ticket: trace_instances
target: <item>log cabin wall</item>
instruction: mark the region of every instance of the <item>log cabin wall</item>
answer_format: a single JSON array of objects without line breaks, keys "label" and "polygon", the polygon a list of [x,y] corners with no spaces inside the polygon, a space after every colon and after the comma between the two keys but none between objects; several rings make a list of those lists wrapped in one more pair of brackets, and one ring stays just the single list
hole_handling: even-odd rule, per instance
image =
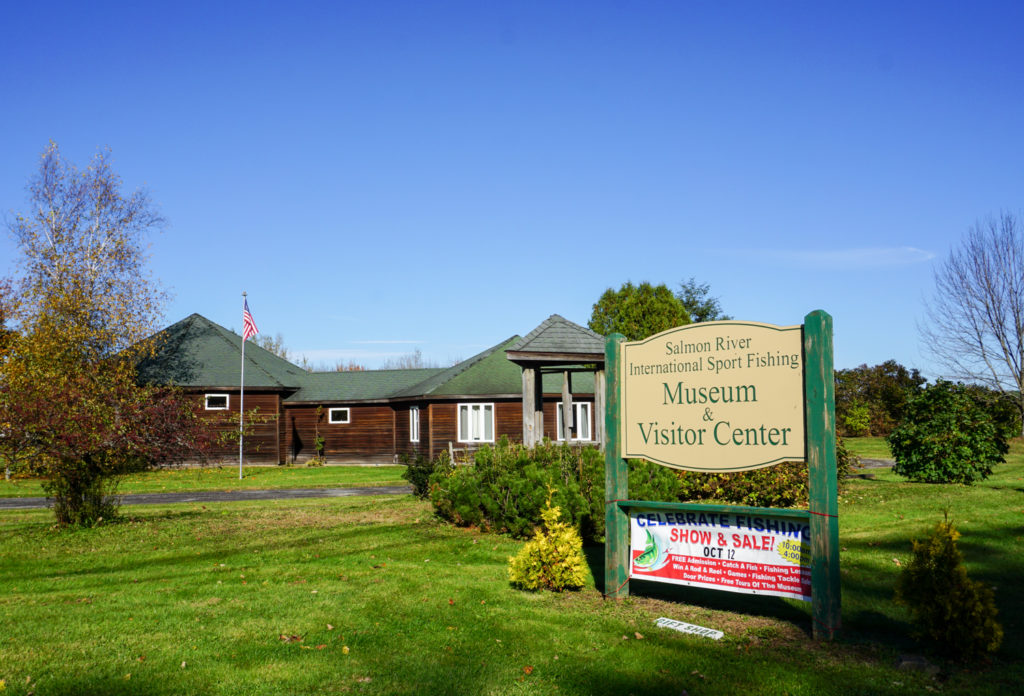
[{"label": "log cabin wall", "polygon": [[[458,405],[469,403],[494,403],[495,415],[495,443],[504,435],[511,442],[522,443],[522,401],[518,399],[489,399],[485,397],[474,399],[467,398],[456,401],[430,403],[430,408],[421,407],[421,438],[422,452],[433,458],[438,456],[442,450],[447,450],[449,442],[457,449],[475,449],[484,443],[458,442]],[[561,395],[544,395],[544,435],[553,441],[557,440],[556,433],[557,405],[561,400]],[[575,402],[591,402],[591,433],[593,433],[593,419],[597,416],[593,412],[593,397],[589,396],[574,398]],[[409,423],[406,419],[406,440]],[[429,411],[429,421],[423,419]]]},{"label": "log cabin wall", "polygon": [[[208,455],[212,462],[238,462],[239,390],[219,389],[212,388],[191,394],[200,417],[208,422],[210,430],[214,435],[214,443]],[[244,445],[244,462],[275,464],[280,462],[280,419],[281,393],[275,392],[246,389],[244,396],[244,405],[246,413],[256,412],[259,421],[247,429]],[[223,396],[227,397],[227,409],[207,409],[207,402],[216,403]]]},{"label": "log cabin wall", "polygon": [[[357,463],[361,462],[390,463],[395,459],[394,439],[395,417],[394,410],[389,404],[323,404],[317,424],[317,404],[284,404],[285,449],[289,461],[304,462],[315,456],[315,440],[318,432],[324,441],[324,455],[329,463]],[[329,411],[334,408],[347,408],[349,412],[349,423],[329,423]]]},{"label": "log cabin wall", "polygon": [[[419,454],[426,456],[429,449],[429,409],[428,404],[398,404],[394,405],[395,413],[395,450],[399,457],[403,455],[413,457]],[[415,442],[410,440],[411,426],[410,414],[414,408],[418,408],[419,418],[419,440]]]}]

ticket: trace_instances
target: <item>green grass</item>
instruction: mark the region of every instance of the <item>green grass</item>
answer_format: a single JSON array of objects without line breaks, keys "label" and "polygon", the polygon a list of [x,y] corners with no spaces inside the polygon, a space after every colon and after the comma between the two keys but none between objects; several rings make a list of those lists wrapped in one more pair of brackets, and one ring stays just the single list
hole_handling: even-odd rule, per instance
[{"label": "green grass", "polygon": [[[118,488],[120,494],[195,491],[290,488],[364,487],[368,486],[407,485],[401,476],[405,466],[372,466],[278,467],[256,466],[243,468],[244,479],[238,480],[238,466],[180,468],[138,473],[124,477]],[[40,479],[15,479],[8,481],[0,479],[0,497],[38,497],[44,495]]]},{"label": "green grass", "polygon": [[[519,542],[438,524],[426,503],[404,496],[123,508],[125,521],[88,530],[56,531],[48,511],[0,512],[0,676],[9,694],[342,694],[826,694],[1002,694],[1016,692],[1024,676],[1024,603],[1018,590],[1024,555],[1024,449],[1017,443],[1010,458],[989,480],[972,488],[905,483],[883,470],[875,480],[852,480],[840,499],[844,633],[837,643],[811,641],[808,606],[800,602],[635,583],[632,596],[622,602],[604,601],[593,581],[582,591],[560,595],[518,592],[507,584],[506,564]],[[1002,651],[988,664],[961,665],[930,658],[943,669],[938,678],[894,669],[899,654],[926,650],[910,641],[906,612],[892,603],[892,584],[910,556],[910,538],[924,536],[947,508],[963,534],[960,544],[972,576],[994,586],[1006,635]],[[661,615],[725,631],[722,642],[691,637],[652,626]],[[601,574],[602,549],[589,553],[594,573]]]},{"label": "green grass", "polygon": [[853,453],[861,457],[876,459],[891,459],[892,456],[885,438],[883,437],[853,437],[842,439],[848,449]]}]

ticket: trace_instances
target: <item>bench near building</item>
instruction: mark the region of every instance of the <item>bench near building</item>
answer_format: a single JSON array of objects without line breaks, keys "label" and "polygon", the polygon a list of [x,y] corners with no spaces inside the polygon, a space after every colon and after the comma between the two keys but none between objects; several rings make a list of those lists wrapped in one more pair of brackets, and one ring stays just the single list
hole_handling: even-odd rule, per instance
[{"label": "bench near building", "polygon": [[[402,454],[434,457],[447,448],[472,448],[502,438],[532,444],[543,438],[599,444],[602,440],[604,337],[554,314],[524,337],[514,336],[452,367],[344,372],[309,372],[250,342],[245,348],[245,413],[255,410],[257,415],[245,440],[245,460],[250,463],[304,462],[316,455],[316,441],[322,438],[322,455],[331,463],[396,461]],[[193,394],[198,408],[209,417],[211,427],[227,432],[238,431],[242,337],[195,313],[157,334],[157,355],[139,365],[139,378],[148,383],[174,384]],[[237,441],[216,446],[212,457],[238,461]]]}]

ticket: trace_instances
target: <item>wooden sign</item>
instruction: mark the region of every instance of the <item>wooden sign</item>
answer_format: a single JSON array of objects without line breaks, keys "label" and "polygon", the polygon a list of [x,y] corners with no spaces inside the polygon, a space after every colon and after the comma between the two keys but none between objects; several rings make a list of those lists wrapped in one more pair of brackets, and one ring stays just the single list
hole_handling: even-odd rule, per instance
[{"label": "wooden sign", "polygon": [[[832,317],[820,310],[806,315],[803,326],[777,326],[752,322],[716,322],[673,329],[643,341],[628,343],[616,333],[606,340],[606,510],[605,597],[628,597],[630,576],[667,581],[807,599],[809,570],[814,637],[833,639],[841,627],[835,432]],[[808,461],[810,509],[789,510],[628,499],[628,458],[643,458],[661,464],[691,471],[740,471],[788,461]],[[631,545],[631,520],[636,543]]]},{"label": "wooden sign", "polygon": [[788,461],[804,461],[805,453],[802,334],[801,325],[783,327],[753,322],[723,321],[677,327],[641,341],[621,343],[620,379],[622,414],[625,424],[622,452],[623,458],[642,458],[666,466],[694,471],[742,471]]}]

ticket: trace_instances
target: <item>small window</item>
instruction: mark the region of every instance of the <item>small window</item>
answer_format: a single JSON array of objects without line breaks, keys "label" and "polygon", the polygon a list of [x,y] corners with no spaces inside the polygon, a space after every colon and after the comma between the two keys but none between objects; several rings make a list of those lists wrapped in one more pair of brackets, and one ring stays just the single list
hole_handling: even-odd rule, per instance
[{"label": "small window", "polygon": [[350,422],[350,409],[346,407],[347,408],[330,408],[328,415],[328,422],[332,424],[346,424]]},{"label": "small window", "polygon": [[419,406],[414,406],[410,408],[410,442],[419,442],[420,437],[419,432]]},{"label": "small window", "polygon": [[[591,428],[591,404],[588,402],[574,402],[572,406],[575,422],[571,424],[572,432],[571,440],[576,441],[589,441],[592,439]],[[557,423],[556,440],[564,440],[563,433],[563,402],[557,404]]]},{"label": "small window", "polygon": [[227,410],[229,407],[229,394],[205,394],[205,410]]},{"label": "small window", "polygon": [[494,404],[489,404],[475,403],[471,404],[458,404],[458,442],[494,442]]}]

